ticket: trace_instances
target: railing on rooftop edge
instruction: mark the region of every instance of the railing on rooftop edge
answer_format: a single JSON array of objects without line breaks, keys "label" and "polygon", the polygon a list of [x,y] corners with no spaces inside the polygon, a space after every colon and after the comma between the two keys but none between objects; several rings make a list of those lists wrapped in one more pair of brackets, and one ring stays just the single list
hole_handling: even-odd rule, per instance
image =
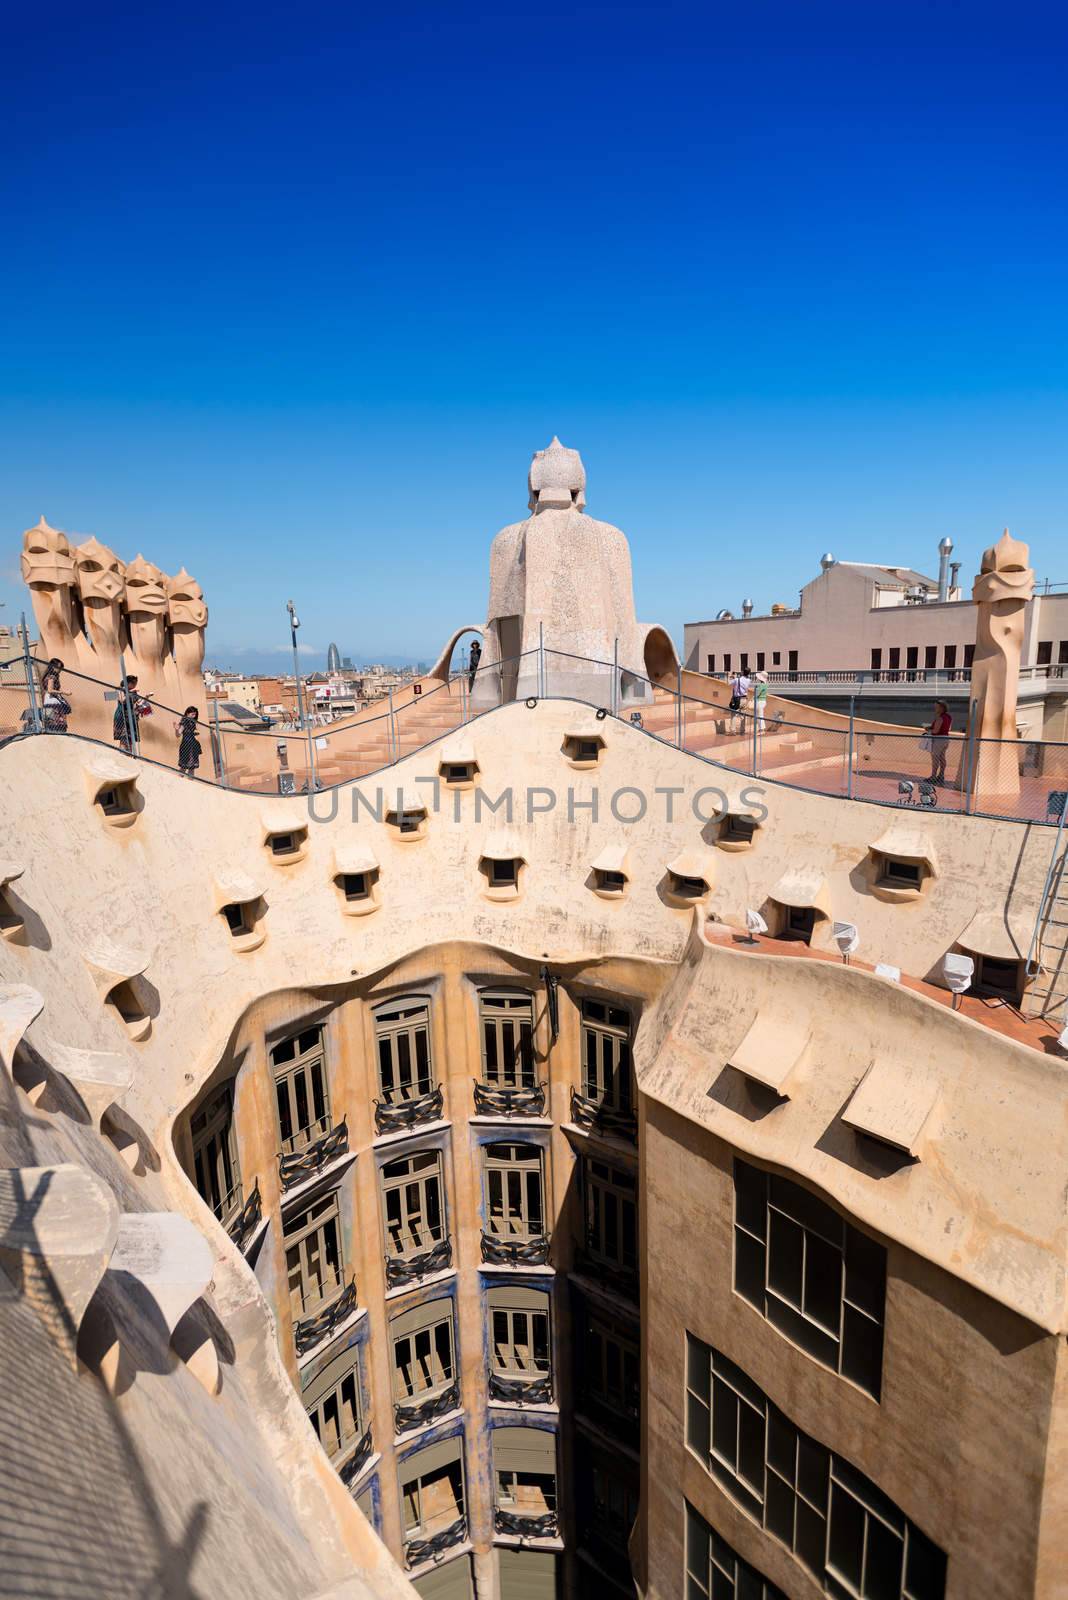
[{"label": "railing on rooftop edge", "polygon": [[[725,686],[705,677],[709,698],[683,692],[681,670],[674,688],[602,660],[542,647],[510,660],[452,674],[398,705],[392,700],[376,715],[338,725],[315,725],[302,733],[250,732],[219,720],[197,721],[200,761],[191,781],[212,783],[244,794],[300,797],[375,778],[375,790],[364,795],[370,814],[392,801],[387,773],[399,760],[464,729],[529,687],[531,699],[574,700],[604,719],[617,718],[718,768],[816,793],[911,809],[970,813],[1056,827],[1068,795],[1068,743],[1034,740],[995,741],[978,739],[973,705],[964,726],[932,751],[916,729],[894,731],[856,712],[832,721],[780,698],[759,716],[751,701],[733,714],[727,707]],[[0,743],[35,735],[74,734],[174,769],[182,753],[178,711],[154,700],[147,719],[124,718],[121,687],[64,668],[58,707],[41,687],[45,663],[19,658],[0,669]],[[432,805],[440,757],[419,775],[426,804]],[[590,711],[576,711],[576,722],[592,722]]]}]

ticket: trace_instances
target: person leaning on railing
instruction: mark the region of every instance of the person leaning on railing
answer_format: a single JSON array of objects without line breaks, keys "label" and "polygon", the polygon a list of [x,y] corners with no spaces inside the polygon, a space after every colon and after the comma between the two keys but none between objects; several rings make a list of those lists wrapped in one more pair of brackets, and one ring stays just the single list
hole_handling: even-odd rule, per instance
[{"label": "person leaning on railing", "polygon": [[137,675],[127,675],[125,696],[120,689],[113,721],[113,739],[126,754],[131,754],[134,739],[140,719],[153,715],[151,698],[139,694],[136,688],[138,681]]}]

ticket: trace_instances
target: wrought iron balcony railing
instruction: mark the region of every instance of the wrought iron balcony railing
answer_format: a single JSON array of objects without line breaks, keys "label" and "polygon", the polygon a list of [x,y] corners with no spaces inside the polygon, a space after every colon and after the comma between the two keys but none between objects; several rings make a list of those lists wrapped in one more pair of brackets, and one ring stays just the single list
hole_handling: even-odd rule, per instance
[{"label": "wrought iron balcony railing", "polygon": [[510,1117],[517,1116],[540,1116],[544,1114],[546,1097],[546,1087],[543,1083],[527,1086],[503,1086],[488,1084],[476,1080],[474,1086],[475,1109],[477,1114]]},{"label": "wrought iron balcony railing", "polygon": [[559,1532],[559,1523],[556,1511],[552,1510],[540,1515],[533,1515],[510,1511],[497,1507],[494,1512],[494,1525],[497,1532],[529,1538],[545,1538],[557,1536]]},{"label": "wrought iron balcony railing", "polygon": [[506,1238],[483,1231],[481,1237],[482,1260],[487,1263],[512,1266],[545,1265],[548,1261],[550,1240],[546,1234],[516,1239]]},{"label": "wrought iron balcony railing", "polygon": [[386,1256],[387,1287],[392,1288],[413,1282],[432,1273],[448,1269],[452,1264],[452,1241],[447,1237],[420,1253],[407,1256]]},{"label": "wrought iron balcony railing", "polygon": [[231,1240],[243,1255],[262,1219],[262,1201],[257,1179],[252,1191],[244,1205],[227,1225],[227,1232]]},{"label": "wrought iron balcony railing", "polygon": [[460,1516],[454,1522],[428,1538],[412,1540],[405,1544],[405,1564],[409,1569],[427,1560],[438,1556],[448,1549],[463,1542],[467,1536],[467,1523],[465,1514]]},{"label": "wrought iron balcony railing", "polygon": [[346,1121],[342,1122],[299,1151],[281,1153],[279,1157],[279,1174],[283,1192],[322,1169],[327,1163],[348,1149],[348,1133]]},{"label": "wrought iron balcony railing", "polygon": [[377,1132],[381,1134],[397,1132],[424,1123],[437,1120],[443,1115],[443,1093],[441,1087],[436,1087],[415,1099],[390,1102],[376,1100],[374,1113]]},{"label": "wrought iron balcony railing", "polygon": [[509,1376],[491,1369],[488,1382],[489,1397],[500,1401],[532,1405],[550,1404],[554,1398],[551,1372],[531,1377]]},{"label": "wrought iron balcony railing", "polygon": [[637,1116],[631,1109],[618,1109],[584,1095],[572,1087],[571,1096],[571,1117],[574,1124],[591,1130],[614,1135],[632,1142],[637,1140]]},{"label": "wrought iron balcony railing", "polygon": [[338,1297],[314,1315],[297,1321],[294,1325],[294,1334],[297,1354],[301,1355],[329,1334],[356,1309],[357,1301],[356,1283],[354,1277]]},{"label": "wrought iron balcony railing", "polygon": [[397,1433],[428,1423],[460,1407],[460,1383],[455,1380],[444,1389],[432,1394],[421,1400],[417,1399],[394,1403],[395,1425]]},{"label": "wrought iron balcony railing", "polygon": [[373,1441],[371,1425],[368,1425],[358,1442],[353,1453],[338,1469],[339,1476],[347,1486],[353,1482],[373,1453]]},{"label": "wrought iron balcony railing", "polygon": [[639,1286],[637,1263],[609,1260],[588,1246],[579,1251],[576,1263],[580,1270],[593,1279],[602,1281],[605,1285],[629,1300],[637,1302]]}]

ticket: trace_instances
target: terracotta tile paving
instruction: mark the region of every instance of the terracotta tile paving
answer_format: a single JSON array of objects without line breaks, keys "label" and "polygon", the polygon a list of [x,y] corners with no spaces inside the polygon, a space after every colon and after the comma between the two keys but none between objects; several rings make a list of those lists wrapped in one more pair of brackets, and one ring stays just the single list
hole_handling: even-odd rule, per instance
[{"label": "terracotta tile paving", "polygon": [[[1068,1068],[1068,1058],[1057,1044],[1061,1024],[1040,1019],[1025,1018],[1010,1005],[1002,1001],[964,994],[958,1009],[962,1015],[1018,1042],[1059,1058]],[[841,962],[841,957],[832,952],[810,948],[799,940],[783,940],[763,934],[750,943],[745,933],[725,923],[705,923],[704,932],[707,942],[732,948],[742,953],[760,953],[824,961]],[[910,989],[943,1006],[951,1007],[953,998],[949,991],[902,973],[901,986]],[[872,964],[851,957],[850,965],[869,972],[875,970]]]}]

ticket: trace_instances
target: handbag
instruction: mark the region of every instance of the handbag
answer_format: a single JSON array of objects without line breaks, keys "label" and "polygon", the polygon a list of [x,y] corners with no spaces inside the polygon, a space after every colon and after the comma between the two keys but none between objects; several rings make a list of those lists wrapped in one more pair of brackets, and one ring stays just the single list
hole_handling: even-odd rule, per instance
[{"label": "handbag", "polygon": [[930,752],[932,748],[932,743],[930,735],[925,733],[919,741],[919,747],[921,751]]}]

